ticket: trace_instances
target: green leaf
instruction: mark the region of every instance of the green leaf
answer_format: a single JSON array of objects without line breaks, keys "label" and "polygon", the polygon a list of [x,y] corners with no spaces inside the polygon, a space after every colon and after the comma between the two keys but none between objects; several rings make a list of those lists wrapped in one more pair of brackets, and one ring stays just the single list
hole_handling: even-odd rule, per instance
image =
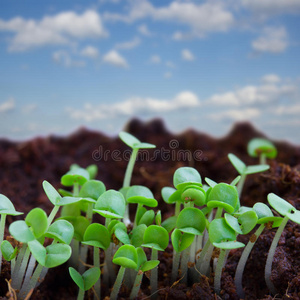
[{"label": "green leaf", "polygon": [[109,247],[111,238],[110,239],[110,234],[107,228],[101,224],[95,223],[93,223],[88,226],[84,234],[83,241],[84,239],[83,244],[89,245],[100,248],[105,250]]},{"label": "green leaf", "polygon": [[237,156],[231,153],[227,155],[229,156],[228,157],[230,161],[235,168],[238,172],[241,175],[245,174],[246,168],[246,167],[245,163],[240,160]]},{"label": "green leaf", "polygon": [[123,245],[117,250],[113,258],[113,263],[116,264],[117,264],[126,268],[135,269],[137,268],[138,258],[137,251],[135,247],[131,245]]},{"label": "green leaf", "polygon": [[1,194],[0,195],[0,215],[3,214],[15,216],[23,214],[22,212],[17,212],[15,209],[13,204],[12,203],[5,195]]},{"label": "green leaf", "polygon": [[177,216],[172,216],[170,217],[164,221],[162,222],[161,226],[165,228],[169,234],[174,228],[175,228],[177,220]]},{"label": "green leaf", "polygon": [[136,247],[138,259],[137,262],[137,269],[135,270],[139,271],[141,267],[147,260],[146,254],[145,253],[143,249],[139,247],[137,249]]},{"label": "green leaf", "polygon": [[84,286],[84,282],[82,277],[79,272],[76,271],[73,267],[69,267],[69,273],[72,279],[81,290],[85,290]]},{"label": "green leaf", "polygon": [[134,185],[136,186],[131,186],[128,190],[126,195],[126,199],[127,203],[137,203],[148,206],[149,207],[156,207],[158,204],[157,200],[155,200],[153,195],[151,191],[147,187],[138,185]]},{"label": "green leaf", "polygon": [[142,272],[146,272],[153,269],[159,265],[160,261],[158,260],[149,260],[151,261],[146,261],[141,267]]},{"label": "green leaf", "polygon": [[189,207],[183,209],[178,216],[176,224],[176,227],[183,232],[184,232],[196,235],[201,235],[205,228],[205,217],[202,212],[202,211],[196,208]]},{"label": "green leaf", "polygon": [[51,202],[54,205],[58,205],[62,198],[58,192],[56,190],[50,183],[45,180],[43,182],[43,188],[48,198]]},{"label": "green leaf", "polygon": [[147,227],[145,224],[140,224],[142,225],[139,225],[131,231],[130,235],[129,235],[131,240],[131,244],[136,247],[140,247],[143,243],[144,234]]},{"label": "green leaf", "polygon": [[194,234],[193,234],[182,232],[178,229],[177,228],[172,232],[171,237],[171,239],[173,247],[176,252],[181,252],[186,249],[193,243],[195,236]]},{"label": "green leaf", "polygon": [[74,168],[76,169],[72,169],[64,175],[62,176],[61,180],[61,184],[65,186],[71,186],[75,184],[73,183],[78,183],[79,185],[83,185],[86,181],[90,179],[90,177],[89,173],[86,169],[80,168]]},{"label": "green leaf", "polygon": [[300,211],[295,209],[293,210],[292,210],[289,212],[288,212],[286,216],[292,221],[298,224],[300,224]]},{"label": "green leaf", "polygon": [[242,243],[237,241],[230,241],[226,242],[222,242],[218,243],[214,242],[213,245],[218,248],[223,249],[235,249],[245,247],[245,244]]},{"label": "green leaf", "polygon": [[260,155],[262,153],[267,157],[272,159],[276,157],[277,155],[277,150],[273,143],[265,139],[261,138],[253,138],[248,144],[247,149],[249,156],[256,157]]},{"label": "green leaf", "polygon": [[231,215],[227,213],[225,213],[224,216],[225,220],[227,224],[228,225],[236,232],[240,234],[243,234],[242,228],[241,230],[238,220],[239,219],[237,219]]},{"label": "green leaf", "polygon": [[234,230],[227,224],[224,218],[217,218],[219,219],[215,219],[210,223],[208,231],[209,231],[209,239],[211,243],[218,243],[230,241],[235,241],[236,239],[236,234]]},{"label": "green leaf", "polygon": [[98,171],[98,169],[97,165],[93,164],[89,165],[86,169],[88,171],[89,175],[89,177],[91,180],[96,178]]},{"label": "green leaf", "polygon": [[66,217],[59,218],[62,219],[66,220],[72,224],[74,229],[74,239],[75,239],[79,241],[83,241],[83,237],[86,229],[90,224],[89,220],[82,216],[76,216],[74,217],[70,216],[66,216]]},{"label": "green leaf", "polygon": [[181,167],[176,170],[173,177],[173,183],[175,188],[177,189],[181,189],[188,184],[193,184],[198,186],[202,186],[202,182],[201,177],[199,173],[196,169],[189,167]]},{"label": "green leaf", "polygon": [[162,211],[158,210],[155,217],[155,224],[161,226],[161,212]]},{"label": "green leaf", "polygon": [[189,188],[185,189],[181,195],[181,200],[184,202],[192,202],[196,205],[199,206],[203,206],[205,203],[206,199],[205,192],[202,188],[188,187]]},{"label": "green leaf", "polygon": [[152,144],[146,143],[141,143],[140,140],[139,140],[132,135],[126,132],[120,132],[119,135],[120,139],[126,144],[133,149],[146,149],[155,148],[156,146]]},{"label": "green leaf", "polygon": [[102,181],[96,180],[89,180],[85,182],[81,188],[79,193],[79,197],[84,198],[91,198],[95,200],[97,200],[106,190],[106,188]]},{"label": "green leaf", "polygon": [[164,201],[169,204],[173,203],[175,202],[170,202],[169,199],[171,195],[175,192],[176,192],[176,189],[171,187],[163,187],[161,191],[161,194]]},{"label": "green leaf", "polygon": [[258,202],[254,204],[253,209],[256,213],[258,218],[258,220],[267,217],[273,217],[273,214],[271,210],[266,204],[259,202]]},{"label": "green leaf", "polygon": [[209,178],[205,177],[205,180],[208,185],[213,188],[216,184],[217,186],[217,182],[216,182]]},{"label": "green leaf", "polygon": [[241,225],[241,227],[243,234],[247,234],[254,228],[257,223],[258,219],[257,215],[255,211],[248,211],[239,216],[238,220]]},{"label": "green leaf", "polygon": [[261,172],[263,172],[269,169],[271,167],[268,165],[263,164],[261,165],[257,165],[247,166],[246,169],[245,174],[250,175],[248,174],[253,174]]},{"label": "green leaf", "polygon": [[47,237],[53,238],[56,241],[67,244],[70,244],[73,238],[74,234],[74,229],[73,225],[69,222],[65,220],[56,220],[48,229],[45,235]]},{"label": "green leaf", "polygon": [[99,268],[97,267],[93,267],[84,272],[82,276],[84,284],[84,290],[86,291],[92,288],[94,285],[98,280],[101,274],[101,272]]},{"label": "green leaf", "polygon": [[170,196],[167,203],[170,204],[172,204],[178,201],[181,201],[181,197],[182,191],[180,190],[174,190],[176,191],[172,194]]},{"label": "green leaf", "polygon": [[242,176],[237,176],[230,184],[230,185],[235,186],[236,186],[239,181],[240,181],[241,177]]},{"label": "green leaf", "polygon": [[144,243],[142,246],[156,249],[160,251],[164,251],[164,250],[168,245],[169,241],[169,237],[168,233],[166,229],[160,226],[156,225],[151,225],[145,230],[144,237]]},{"label": "green leaf", "polygon": [[101,195],[97,201],[95,205],[95,209],[93,211],[107,218],[123,218],[125,211],[125,200],[123,195],[119,192],[112,190],[108,190]]},{"label": "green leaf", "polygon": [[36,238],[38,238],[42,236],[46,231],[48,227],[48,221],[46,212],[40,208],[34,208],[28,213],[25,219],[26,224],[31,228],[31,230]]},{"label": "green leaf", "polygon": [[1,251],[3,255],[3,257],[6,261],[10,261],[15,258],[18,252],[18,248],[17,247],[13,248],[13,246],[6,240],[4,240],[1,244]]},{"label": "green leaf", "polygon": [[69,191],[62,189],[58,189],[58,192],[61,194],[59,195],[71,197],[73,196],[73,193]]},{"label": "green leaf", "polygon": [[155,214],[153,210],[149,210],[145,212],[141,217],[138,222],[138,225],[145,224],[147,226],[151,225],[153,223],[155,216]]},{"label": "green leaf", "polygon": [[27,243],[36,239],[33,233],[28,226],[25,221],[21,220],[20,220],[12,223],[9,227],[9,231],[12,236],[18,241],[23,243]]},{"label": "green leaf", "polygon": [[268,199],[268,201],[272,208],[273,208],[279,213],[284,216],[285,216],[289,213],[297,211],[296,210],[292,205],[285,200],[278,196],[273,193],[269,193],[267,197]]}]

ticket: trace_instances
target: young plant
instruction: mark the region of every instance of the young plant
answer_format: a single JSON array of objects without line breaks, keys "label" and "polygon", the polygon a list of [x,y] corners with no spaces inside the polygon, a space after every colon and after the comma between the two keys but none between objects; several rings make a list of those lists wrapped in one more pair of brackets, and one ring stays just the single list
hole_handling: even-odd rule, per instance
[{"label": "young plant", "polygon": [[270,141],[263,138],[254,138],[248,143],[247,150],[249,156],[254,157],[259,157],[259,160],[261,165],[266,164],[266,158],[273,159],[277,156],[277,150],[274,144],[270,142]]},{"label": "young plant", "polygon": [[293,206],[285,200],[271,192],[268,196],[268,201],[271,207],[284,217],[276,233],[271,245],[268,255],[265,268],[265,280],[269,289],[272,294],[276,294],[276,289],[274,285],[271,280],[272,265],[273,259],[278,242],[283,231],[289,219],[290,220],[300,225],[300,211]]},{"label": "young plant", "polygon": [[[167,246],[168,246],[169,242],[169,235],[166,229],[160,226],[156,225],[151,225],[145,230],[144,237],[144,241],[142,245],[144,247],[150,248],[152,249],[151,256],[151,260],[157,260],[158,258],[158,251],[164,251]],[[151,270],[150,280],[150,284],[152,296],[151,299],[156,299],[157,295],[153,293],[157,293],[157,279],[158,281],[157,267],[156,267]]]},{"label": "young plant", "polygon": [[[123,188],[129,187],[130,185],[133,170],[139,149],[152,149],[156,147],[155,145],[147,143],[143,143],[139,140],[130,134],[126,132],[120,132],[119,135],[120,139],[127,145],[131,148],[132,148],[132,153],[129,161],[127,167],[124,178],[123,184]],[[129,207],[127,204],[124,217],[124,220],[123,220],[126,226],[131,223],[130,220],[129,211]]]},{"label": "young plant", "polygon": [[116,252],[113,258],[113,263],[121,266],[120,267],[120,268],[110,296],[110,300],[116,300],[121,286],[126,268],[133,269],[137,269],[138,263],[138,257],[137,250],[134,246],[130,245],[122,245]]},{"label": "young plant", "polygon": [[246,166],[244,162],[243,162],[236,156],[231,153],[227,155],[229,159],[232,164],[241,176],[241,177],[237,185],[237,188],[239,196],[241,196],[244,183],[248,174],[253,174],[265,171],[269,169],[269,165],[263,164],[258,165]]},{"label": "young plant", "polygon": [[268,224],[272,224],[272,228],[276,228],[280,225],[282,221],[282,217],[275,217],[270,209],[266,204],[258,202],[252,208],[248,208],[242,207],[240,209],[235,215],[241,216],[251,211],[256,213],[257,217],[257,222],[260,226],[258,228],[255,232],[250,238],[248,243],[244,249],[237,266],[235,276],[235,282],[237,293],[240,298],[244,298],[244,293],[242,285],[243,273],[245,266],[251,251],[261,233]]},{"label": "young plant", "polygon": [[97,282],[100,277],[101,273],[99,268],[98,267],[94,267],[89,269],[82,274],[82,275],[73,268],[69,266],[69,272],[71,277],[76,284],[79,288],[79,292],[78,295],[77,300],[83,300],[84,298],[85,291],[88,291]]}]

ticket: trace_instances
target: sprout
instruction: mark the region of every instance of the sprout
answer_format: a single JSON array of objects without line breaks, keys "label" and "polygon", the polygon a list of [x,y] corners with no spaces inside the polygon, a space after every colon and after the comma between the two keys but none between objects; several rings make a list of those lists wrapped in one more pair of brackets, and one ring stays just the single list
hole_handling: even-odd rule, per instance
[{"label": "sprout", "polygon": [[117,299],[118,294],[122,283],[126,267],[127,268],[132,269],[136,269],[138,265],[138,256],[137,251],[135,247],[131,245],[123,245],[118,249],[113,258],[113,263],[120,265],[120,268],[110,296],[110,299],[113,300]]},{"label": "sprout", "polygon": [[273,193],[269,193],[268,196],[268,201],[272,208],[276,210],[279,213],[284,216],[284,217],[276,233],[271,245],[268,255],[265,268],[265,280],[269,289],[272,294],[276,294],[276,289],[271,280],[272,263],[276,248],[281,235],[289,219],[290,220],[300,225],[300,211],[293,206],[285,200],[281,198]]},{"label": "sprout", "polygon": [[241,161],[238,157],[231,153],[227,155],[229,159],[232,164],[241,176],[237,186],[239,196],[241,196],[242,191],[245,180],[247,175],[261,172],[265,171],[269,169],[269,165],[263,164],[258,165],[246,166],[244,162]]},{"label": "sprout", "polygon": [[[151,225],[145,230],[144,237],[144,242],[142,245],[143,247],[147,247],[152,249],[151,258],[151,260],[157,260],[158,256],[158,251],[164,251],[165,249],[168,245],[169,241],[169,237],[168,233],[165,228],[162,227],[157,225]],[[152,294],[156,292],[157,290],[157,283],[158,277],[157,272],[157,268],[155,268],[151,270],[150,281],[151,290]],[[156,295],[154,295],[153,298],[156,298]]]},{"label": "sprout", "polygon": [[244,292],[242,287],[242,283],[243,273],[247,260],[254,245],[260,235],[268,223],[272,223],[272,228],[278,227],[282,221],[282,217],[274,217],[272,212],[266,204],[258,202],[254,205],[252,209],[251,208],[241,207],[237,214],[239,215],[242,211],[241,215],[243,215],[252,212],[257,215],[257,224],[261,224],[260,225],[253,235],[250,238],[248,243],[244,249],[239,261],[237,267],[235,275],[235,284],[237,289],[237,293],[240,298],[244,298]]},{"label": "sprout", "polygon": [[83,273],[82,275],[73,268],[69,266],[69,272],[71,277],[76,284],[79,288],[79,292],[78,295],[77,300],[83,300],[85,291],[89,290],[96,283],[100,277],[101,273],[99,268],[95,267],[91,268]]},{"label": "sprout", "polygon": [[260,163],[261,164],[265,164],[266,162],[266,158],[274,159],[277,155],[277,150],[274,144],[267,140],[263,138],[253,138],[248,144],[247,149],[249,156],[254,157],[258,157],[259,155]]}]

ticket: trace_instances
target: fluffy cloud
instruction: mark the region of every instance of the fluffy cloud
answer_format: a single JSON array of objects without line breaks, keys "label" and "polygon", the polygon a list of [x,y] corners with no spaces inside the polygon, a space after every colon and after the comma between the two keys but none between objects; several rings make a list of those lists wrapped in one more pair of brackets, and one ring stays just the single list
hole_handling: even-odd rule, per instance
[{"label": "fluffy cloud", "polygon": [[101,18],[98,13],[92,10],[87,10],[81,15],[71,11],[63,12],[53,16],[45,16],[42,20],[25,19],[21,17],[16,17],[10,20],[6,21],[0,19],[0,31],[6,31],[11,32],[15,35],[9,40],[9,51],[24,51],[33,48],[48,45],[54,45],[71,44],[78,39],[93,38],[106,37],[107,33],[102,24]]},{"label": "fluffy cloud", "polygon": [[267,27],[263,29],[262,35],[252,42],[252,47],[255,51],[260,52],[280,53],[285,51],[288,46],[288,40],[287,33],[284,27]]},{"label": "fluffy cloud", "polygon": [[0,113],[4,113],[15,109],[16,105],[15,104],[15,99],[12,97],[9,98],[5,101],[1,103],[0,104]]},{"label": "fluffy cloud", "polygon": [[149,37],[153,36],[153,34],[148,28],[146,24],[143,24],[139,26],[138,29],[137,29],[139,33],[145,36]]},{"label": "fluffy cloud", "polygon": [[158,55],[152,55],[150,59],[150,62],[154,64],[160,64],[161,62],[161,57]]},{"label": "fluffy cloud", "polygon": [[81,52],[79,53],[83,56],[90,58],[95,59],[99,56],[99,52],[98,49],[92,46],[85,46],[87,47],[83,48]]},{"label": "fluffy cloud", "polygon": [[236,121],[253,120],[253,119],[258,117],[261,115],[261,111],[259,109],[253,108],[244,108],[242,109],[235,109],[224,111],[214,113],[209,115],[209,118],[215,121],[229,120],[230,121]]},{"label": "fluffy cloud", "polygon": [[67,67],[85,67],[86,65],[87,64],[83,61],[77,60],[73,60],[69,53],[67,51],[63,50],[58,50],[52,54],[52,58],[54,62],[60,65]]},{"label": "fluffy cloud", "polygon": [[185,91],[180,93],[170,100],[164,100],[152,98],[142,98],[138,97],[129,99],[122,102],[117,103],[108,105],[109,104],[103,104],[96,106],[90,104],[86,104],[83,109],[66,108],[66,110],[70,117],[74,119],[78,119],[88,121],[92,121],[111,118],[121,116],[133,116],[137,114],[148,113],[161,113],[173,111],[181,109],[185,109],[197,107],[201,104],[197,96],[193,93],[189,91]]},{"label": "fluffy cloud", "polygon": [[181,55],[183,60],[190,61],[196,60],[195,59],[195,58],[191,51],[187,49],[183,49],[185,50],[182,50]]},{"label": "fluffy cloud", "polygon": [[104,13],[104,19],[110,21],[121,21],[130,23],[139,20],[149,17],[157,21],[163,21],[186,25],[190,28],[193,36],[202,37],[209,32],[226,32],[231,28],[234,22],[234,16],[225,6],[221,1],[209,1],[199,4],[189,2],[173,1],[167,6],[154,7],[148,0],[137,0],[131,2],[131,6],[127,15],[123,15],[114,13]]},{"label": "fluffy cloud", "polygon": [[103,56],[103,62],[107,63],[108,64],[115,65],[113,66],[124,68],[128,68],[129,66],[125,58],[120,55],[116,50],[112,50]]},{"label": "fluffy cloud", "polygon": [[121,43],[116,44],[115,48],[118,49],[125,49],[127,50],[132,49],[138,46],[141,42],[141,40],[137,37],[135,37],[135,38],[129,41],[128,41]]}]

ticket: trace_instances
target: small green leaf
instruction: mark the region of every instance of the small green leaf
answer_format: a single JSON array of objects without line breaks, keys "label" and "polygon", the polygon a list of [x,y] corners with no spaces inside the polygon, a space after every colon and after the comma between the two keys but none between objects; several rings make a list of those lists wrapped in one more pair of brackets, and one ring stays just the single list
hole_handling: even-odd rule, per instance
[{"label": "small green leaf", "polygon": [[295,209],[291,210],[290,212],[288,212],[286,216],[292,221],[298,224],[300,224],[300,211]]},{"label": "small green leaf", "polygon": [[205,177],[205,180],[208,185],[213,188],[216,184],[217,186],[217,182],[216,182],[209,178]]},{"label": "small green leaf", "polygon": [[282,215],[285,216],[293,211],[296,211],[296,209],[289,203],[285,200],[278,196],[273,193],[269,193],[267,198],[270,205],[278,212]]},{"label": "small green leaf", "polygon": [[177,220],[177,216],[172,216],[170,217],[164,221],[162,222],[161,226],[165,228],[169,234],[174,228],[175,228]]},{"label": "small green leaf", "polygon": [[248,144],[247,149],[249,156],[256,157],[260,155],[260,154],[264,154],[267,157],[272,159],[276,157],[277,155],[277,150],[273,143],[265,139],[261,138],[253,138]]},{"label": "small green leaf", "polygon": [[156,146],[152,144],[146,143],[141,143],[140,140],[139,140],[132,135],[126,132],[120,132],[119,135],[120,139],[126,144],[133,149],[148,149],[155,148]]},{"label": "small green leaf", "polygon": [[151,225],[153,223],[155,216],[155,214],[153,210],[149,210],[145,212],[141,217],[138,222],[138,225],[145,224],[147,226]]},{"label": "small green leaf", "polygon": [[75,184],[73,183],[78,183],[79,185],[83,185],[86,181],[90,179],[90,177],[89,173],[86,169],[80,168],[74,168],[76,169],[72,169],[64,175],[62,176],[61,180],[61,184],[65,186],[71,186]]},{"label": "small green leaf", "polygon": [[241,227],[243,234],[247,234],[254,228],[257,223],[258,219],[257,215],[255,211],[248,211],[239,216],[238,220],[241,225]]},{"label": "small green leaf", "polygon": [[199,173],[196,169],[189,167],[181,167],[175,171],[173,178],[173,183],[175,188],[177,189],[181,189],[188,184],[193,184],[198,186],[202,186],[202,182],[201,177]]},{"label": "small green leaf", "polygon": [[58,192],[56,190],[50,183],[44,180],[43,183],[43,188],[48,198],[51,202],[54,205],[58,205],[62,198]]},{"label": "small green leaf", "polygon": [[9,227],[9,231],[12,236],[18,241],[22,242],[23,243],[27,243],[36,239],[33,233],[28,226],[25,221],[21,220],[20,220],[12,223]]},{"label": "small green leaf", "polygon": [[153,269],[159,265],[160,261],[158,260],[149,260],[151,261],[146,261],[141,267],[142,272],[146,272]]},{"label": "small green leaf", "polygon": [[167,203],[170,204],[172,204],[178,201],[181,201],[181,197],[182,191],[180,190],[174,190],[176,191],[172,194],[170,196]]},{"label": "small green leaf", "polygon": [[199,206],[203,206],[205,203],[206,198],[205,193],[205,192],[202,188],[198,188],[190,187],[186,189],[185,189],[181,195],[181,200],[185,202],[192,202],[196,205]]},{"label": "small green leaf", "polygon": [[231,153],[227,155],[229,156],[228,157],[230,161],[235,168],[241,176],[242,175],[244,174],[246,170],[246,166],[244,162],[243,162],[235,155]]},{"label": "small green leaf", "polygon": [[5,195],[1,194],[0,195],[0,215],[3,214],[15,216],[23,214],[22,212],[17,212],[15,209],[13,204],[12,203]]},{"label": "small green leaf", "polygon": [[137,251],[135,247],[131,245],[123,245],[117,250],[113,258],[113,263],[117,264],[126,268],[135,269],[137,268],[138,258]]},{"label": "small green leaf", "polygon": [[98,171],[98,169],[97,165],[93,164],[89,165],[86,169],[88,171],[89,175],[89,177],[91,180],[96,178]]},{"label": "small green leaf", "polygon": [[169,241],[169,237],[168,233],[165,228],[162,227],[157,225],[151,225],[145,230],[144,237],[144,242],[143,247],[147,247],[159,250],[160,251],[164,251],[164,250],[168,245]]},{"label": "small green leaf", "polygon": [[250,175],[248,174],[253,174],[261,172],[263,172],[269,169],[271,167],[268,165],[263,164],[261,165],[257,165],[247,166],[246,169],[245,174]]},{"label": "small green leaf", "polygon": [[84,290],[87,291],[93,287],[94,285],[98,280],[101,274],[101,272],[99,268],[97,267],[93,267],[84,272],[82,276],[84,284]]},{"label": "small green leaf", "polygon": [[93,223],[88,226],[84,234],[83,241],[84,239],[83,244],[89,245],[100,248],[105,250],[109,247],[111,238],[110,239],[110,234],[107,228],[101,224],[95,223]]},{"label": "small green leaf", "polygon": [[225,213],[224,216],[225,220],[227,224],[228,225],[236,232],[240,234],[243,234],[242,229],[241,229],[239,224],[238,219],[237,219],[231,215],[227,213]]},{"label": "small green leaf", "polygon": [[48,227],[48,221],[46,212],[40,208],[34,208],[28,213],[25,219],[26,224],[31,228],[31,230],[36,238],[38,238],[42,236],[46,231]]},{"label": "small green leaf", "polygon": [[13,248],[13,246],[6,240],[4,240],[1,244],[1,251],[3,255],[3,257],[6,261],[10,261],[15,258],[18,252],[18,248],[17,247]]},{"label": "small green leaf", "polygon": [[161,217],[162,219],[161,215],[161,211],[159,210],[158,210],[155,217],[155,221],[156,225],[162,226],[161,225]]},{"label": "small green leaf", "polygon": [[81,188],[79,193],[79,197],[84,198],[91,198],[95,200],[97,200],[106,190],[106,188],[102,181],[96,180],[89,180],[85,182]]},{"label": "small green leaf", "polygon": [[214,242],[213,245],[218,248],[223,249],[235,249],[245,247],[245,244],[242,243],[237,241],[230,241],[226,242],[222,242],[218,243]]},{"label": "small green leaf", "polygon": [[132,245],[136,247],[140,247],[143,243],[144,234],[147,227],[145,224],[140,224],[142,225],[139,225],[131,231],[130,235],[131,243]]},{"label": "small green leaf", "polygon": [[172,232],[171,237],[171,239],[173,247],[176,252],[181,252],[186,249],[193,243],[195,236],[194,234],[193,234],[182,232],[178,229],[177,228]]},{"label": "small green leaf", "polygon": [[161,191],[161,194],[164,201],[169,204],[173,203],[174,202],[169,202],[169,199],[171,195],[175,192],[176,192],[176,189],[171,187],[163,187]]},{"label": "small green leaf", "polygon": [[234,230],[227,224],[224,218],[217,218],[219,219],[215,219],[210,223],[208,231],[209,231],[209,239],[211,243],[218,243],[230,241],[235,241],[236,239],[236,234]]},{"label": "small green leaf", "polygon": [[69,222],[65,220],[56,220],[48,229],[45,235],[47,237],[53,238],[56,241],[67,244],[70,244],[74,235],[74,229],[73,225]]},{"label": "small green leaf", "polygon": [[78,240],[79,241],[83,241],[83,237],[86,230],[86,229],[90,224],[89,220],[82,216],[74,216],[76,217],[68,216],[60,218],[66,220],[72,224],[74,228],[74,239]]},{"label": "small green leaf", "polygon": [[157,202],[154,198],[154,197],[151,191],[147,187],[138,185],[134,185],[136,186],[131,186],[128,190],[126,195],[126,199],[127,203],[137,203],[151,207],[156,207],[158,203]]},{"label": "small green leaf", "polygon": [[139,271],[142,264],[143,265],[147,260],[147,258],[145,253],[143,249],[139,247],[137,249],[136,247],[138,259],[137,262],[137,269],[135,270]]},{"label": "small green leaf", "polygon": [[81,290],[85,290],[84,286],[84,282],[82,277],[79,272],[74,269],[73,267],[69,267],[69,273],[72,279]]}]

